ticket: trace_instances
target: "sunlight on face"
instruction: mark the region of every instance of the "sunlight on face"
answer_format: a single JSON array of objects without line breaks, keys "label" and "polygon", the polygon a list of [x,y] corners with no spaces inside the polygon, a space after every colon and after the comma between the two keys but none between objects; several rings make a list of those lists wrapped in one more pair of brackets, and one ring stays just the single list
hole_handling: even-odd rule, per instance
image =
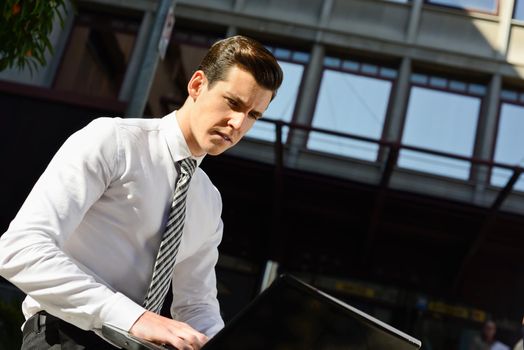
[{"label": "sunlight on face", "polygon": [[235,66],[230,69],[225,80],[215,82],[210,89],[206,78],[202,71],[201,82],[195,94],[192,115],[190,120],[188,144],[194,155],[208,154],[215,155],[220,154],[240,141],[245,134],[262,115],[267,108],[271,100],[272,92],[260,86],[249,72]]}]

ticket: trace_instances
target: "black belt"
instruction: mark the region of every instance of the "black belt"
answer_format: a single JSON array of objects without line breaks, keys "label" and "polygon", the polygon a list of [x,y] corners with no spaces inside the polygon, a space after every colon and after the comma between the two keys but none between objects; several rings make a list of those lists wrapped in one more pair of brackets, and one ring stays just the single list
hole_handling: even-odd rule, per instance
[{"label": "black belt", "polygon": [[[44,311],[40,311],[27,320],[23,328],[23,333],[24,339],[28,334],[45,332],[45,339],[50,345],[57,344],[61,344],[62,340],[61,337],[64,336],[69,343],[70,339],[74,344],[80,345],[82,349],[112,350],[119,349],[111,345],[92,331],[85,331]],[[62,336],[58,336],[59,332]]]}]

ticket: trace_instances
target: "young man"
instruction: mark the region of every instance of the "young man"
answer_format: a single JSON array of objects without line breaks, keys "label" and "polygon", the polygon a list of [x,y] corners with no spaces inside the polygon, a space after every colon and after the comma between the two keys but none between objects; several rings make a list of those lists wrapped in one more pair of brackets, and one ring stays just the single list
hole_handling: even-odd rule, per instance
[{"label": "young man", "polygon": [[[104,324],[110,324],[157,343],[169,344],[179,349],[198,349],[223,326],[216,297],[216,281],[214,269],[218,256],[217,247],[222,237],[221,202],[219,193],[198,165],[206,154],[218,155],[237,143],[267,108],[282,81],[282,71],[269,51],[252,39],[238,36],[222,40],[213,45],[188,83],[188,97],[181,109],[161,119],[139,119],[99,118],[71,136],[57,153],[33,189],[7,231],[0,239],[0,274],[28,294],[22,306],[25,317],[23,349],[46,349],[61,343],[61,349],[113,349],[96,334]],[[165,296],[154,285],[158,275],[160,281],[166,280],[166,289],[170,282],[174,298],[171,308],[172,320],[154,312]],[[171,242],[166,255],[160,254],[167,232],[180,232],[176,244]],[[170,257],[175,262],[157,275],[156,269]],[[185,194],[177,197],[177,189]],[[154,307],[146,306],[153,299]]]},{"label": "young man", "polygon": [[488,320],[484,322],[482,330],[480,336],[474,337],[470,346],[470,350],[511,350],[508,346],[499,341],[495,340],[496,330],[496,323],[492,320]]}]

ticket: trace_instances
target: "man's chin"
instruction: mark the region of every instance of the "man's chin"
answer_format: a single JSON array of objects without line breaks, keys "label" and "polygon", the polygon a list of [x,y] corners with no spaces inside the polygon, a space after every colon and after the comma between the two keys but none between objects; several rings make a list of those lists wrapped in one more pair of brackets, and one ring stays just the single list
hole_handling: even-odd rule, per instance
[{"label": "man's chin", "polygon": [[219,155],[226,151],[235,145],[233,142],[222,139],[214,138],[215,139],[211,139],[203,145],[202,149],[205,150],[206,154],[216,156],[214,155]]},{"label": "man's chin", "polygon": [[229,149],[229,147],[219,147],[221,148],[215,147],[213,147],[207,150],[207,155],[215,156],[219,155],[223,153]]}]

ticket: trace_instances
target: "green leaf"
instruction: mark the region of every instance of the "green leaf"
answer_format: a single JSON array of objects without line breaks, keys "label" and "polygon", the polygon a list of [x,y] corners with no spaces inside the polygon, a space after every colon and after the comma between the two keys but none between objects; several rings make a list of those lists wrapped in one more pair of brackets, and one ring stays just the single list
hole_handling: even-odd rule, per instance
[{"label": "green leaf", "polygon": [[[51,33],[53,28],[53,22],[57,18],[62,28],[64,25],[64,17],[61,11],[67,12],[66,1],[62,0],[2,0],[0,4],[0,71],[14,67],[20,69],[29,68],[30,70],[37,69],[38,65],[43,66],[46,64],[45,56],[47,52],[53,54],[53,46],[49,39]],[[20,6],[18,12],[14,13],[12,7],[16,5]],[[32,58],[26,55],[30,50],[32,54]]]}]

